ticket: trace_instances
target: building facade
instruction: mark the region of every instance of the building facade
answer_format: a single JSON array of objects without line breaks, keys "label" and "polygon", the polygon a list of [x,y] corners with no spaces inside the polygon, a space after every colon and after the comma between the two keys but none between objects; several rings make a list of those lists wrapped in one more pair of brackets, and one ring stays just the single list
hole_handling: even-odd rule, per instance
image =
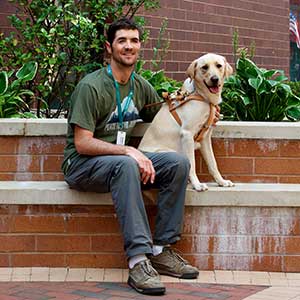
[{"label": "building facade", "polygon": [[[161,65],[170,77],[179,80],[183,80],[185,76],[185,71],[190,62],[205,52],[214,52],[225,56],[230,63],[234,63],[232,40],[234,31],[238,30],[240,47],[250,47],[251,43],[255,44],[255,53],[254,60],[260,67],[282,69],[289,75],[290,55],[289,20],[290,0],[164,0],[160,1],[161,9],[142,14],[147,17],[147,26],[150,30],[150,39],[145,45],[143,57],[150,60],[153,56],[153,49],[156,45],[157,39],[163,20],[167,18],[168,25],[166,35],[169,35],[170,45],[168,51]],[[6,32],[10,31],[10,26],[6,17],[17,9],[7,0],[0,0],[0,30]]]}]

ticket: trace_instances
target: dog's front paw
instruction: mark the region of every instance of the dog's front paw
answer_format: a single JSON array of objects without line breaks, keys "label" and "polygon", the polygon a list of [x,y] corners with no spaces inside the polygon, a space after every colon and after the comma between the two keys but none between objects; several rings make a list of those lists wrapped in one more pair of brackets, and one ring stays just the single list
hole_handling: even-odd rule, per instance
[{"label": "dog's front paw", "polygon": [[201,192],[199,191],[203,191],[208,190],[208,186],[204,183],[200,183],[200,182],[198,183],[192,183],[192,185],[195,190]]},{"label": "dog's front paw", "polygon": [[234,183],[232,181],[228,180],[223,180],[220,182],[218,182],[219,185],[223,187],[230,187],[234,186]]}]

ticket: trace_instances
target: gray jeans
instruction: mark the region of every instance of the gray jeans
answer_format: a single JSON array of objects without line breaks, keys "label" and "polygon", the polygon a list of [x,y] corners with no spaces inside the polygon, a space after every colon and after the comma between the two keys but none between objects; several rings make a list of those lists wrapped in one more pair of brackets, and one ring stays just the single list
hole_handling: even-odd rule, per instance
[{"label": "gray jeans", "polygon": [[[98,193],[111,192],[114,205],[120,226],[123,234],[124,242],[124,248],[128,257],[131,257],[138,254],[152,254],[152,244],[161,245],[172,244],[179,240],[181,232],[183,220],[185,195],[190,165],[186,156],[173,152],[166,152],[162,153],[144,153],[152,162],[156,172],[155,182],[152,184],[143,185],[140,180],[140,174],[138,166],[135,160],[128,156],[109,155],[92,157],[88,156],[82,156],[72,162],[65,178],[70,187],[81,191],[100,192]],[[142,188],[158,188],[157,208],[157,212],[153,242],[146,212],[142,196]]]}]

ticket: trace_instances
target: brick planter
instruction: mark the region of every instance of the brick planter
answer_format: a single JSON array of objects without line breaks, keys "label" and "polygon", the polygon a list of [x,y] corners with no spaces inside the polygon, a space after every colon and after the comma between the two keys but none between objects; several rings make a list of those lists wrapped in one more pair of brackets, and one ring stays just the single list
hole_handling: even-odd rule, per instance
[{"label": "brick planter", "polygon": [[[236,182],[286,183],[300,183],[300,123],[260,123],[238,122],[220,122],[214,133],[213,145],[217,161],[222,174]],[[63,156],[63,149],[65,144],[66,120],[0,120],[0,180],[17,180],[22,181],[39,180],[64,180],[60,168]],[[206,165],[201,158],[200,152],[198,152],[197,172],[202,181],[211,181],[212,179],[208,174]],[[143,133],[145,128],[141,125],[134,134],[137,140]]]},{"label": "brick planter", "polygon": [[[214,147],[220,169],[225,176],[240,184],[233,188],[225,189],[212,186],[208,192],[200,193],[190,190],[188,191],[182,240],[175,246],[188,258],[202,270],[219,269],[300,272],[300,202],[300,150],[300,123],[267,123],[220,122],[214,133]],[[63,183],[60,168],[65,140],[66,120],[0,120],[0,266],[23,267],[27,266],[78,267],[127,267],[117,220],[109,195],[89,194],[72,191]],[[210,181],[205,165],[200,159],[197,172],[201,178]],[[147,209],[152,228],[156,210],[151,201],[147,199]],[[140,125],[135,132],[135,140],[143,134],[146,125]]]}]

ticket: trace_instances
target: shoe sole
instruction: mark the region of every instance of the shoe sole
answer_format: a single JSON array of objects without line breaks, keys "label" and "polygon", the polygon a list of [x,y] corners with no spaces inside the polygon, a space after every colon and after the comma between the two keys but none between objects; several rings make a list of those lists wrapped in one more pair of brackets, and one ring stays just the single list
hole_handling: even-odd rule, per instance
[{"label": "shoe sole", "polygon": [[156,288],[149,288],[143,289],[139,288],[136,286],[134,281],[130,278],[129,278],[127,282],[129,286],[130,286],[138,292],[142,294],[153,295],[160,295],[165,294],[166,289],[164,288],[166,287]]},{"label": "shoe sole", "polygon": [[177,278],[184,279],[196,279],[198,277],[199,273],[200,272],[191,273],[179,274],[173,273],[166,271],[160,270],[156,268],[155,268],[158,273],[162,275],[165,275]]}]

